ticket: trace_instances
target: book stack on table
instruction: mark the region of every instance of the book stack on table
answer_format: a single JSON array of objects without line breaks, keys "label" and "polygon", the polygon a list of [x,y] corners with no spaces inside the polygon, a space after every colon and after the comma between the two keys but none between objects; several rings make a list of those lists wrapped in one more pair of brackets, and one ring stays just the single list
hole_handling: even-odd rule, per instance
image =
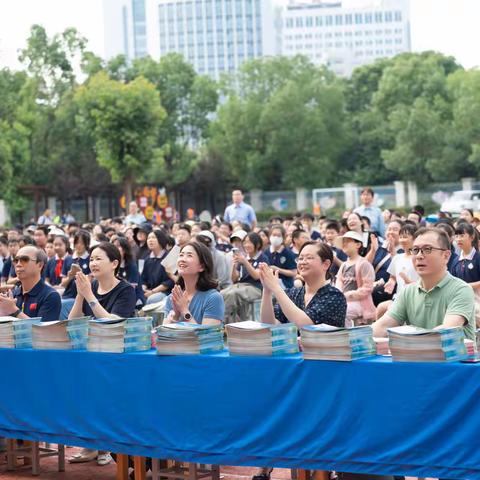
[{"label": "book stack on table", "polygon": [[156,327],[156,346],[157,354],[162,355],[179,355],[215,353],[224,350],[224,332],[222,324],[208,325],[202,325],[185,322],[171,323]]},{"label": "book stack on table", "polygon": [[311,325],[302,327],[300,331],[303,350],[305,359],[322,360],[326,360],[349,361],[369,357],[376,354],[376,349],[372,334],[372,328],[369,326],[362,326],[347,328],[340,328],[325,324]]},{"label": "book stack on table", "polygon": [[390,350],[394,361],[424,362],[435,361],[458,361],[467,358],[467,351],[464,340],[463,327],[458,327],[444,328],[432,330],[423,329],[408,325],[398,327],[390,328],[388,330]]},{"label": "book stack on table", "polygon": [[88,337],[87,350],[94,352],[120,353],[151,350],[152,317],[136,317],[138,318],[118,319],[93,319],[88,322]]},{"label": "book stack on table", "polygon": [[228,324],[226,327],[228,347],[231,355],[256,355],[273,356],[288,355],[298,353],[299,349],[298,342],[298,330],[295,324],[290,323],[282,324],[268,324],[250,321]]},{"label": "book stack on table", "polygon": [[0,317],[0,348],[32,348],[32,326],[36,323],[41,322],[41,318],[20,319],[6,316],[8,317]]},{"label": "book stack on table", "polygon": [[32,345],[34,349],[50,349],[57,350],[80,349],[86,349],[89,317],[82,317],[84,318],[35,323],[32,327]]}]

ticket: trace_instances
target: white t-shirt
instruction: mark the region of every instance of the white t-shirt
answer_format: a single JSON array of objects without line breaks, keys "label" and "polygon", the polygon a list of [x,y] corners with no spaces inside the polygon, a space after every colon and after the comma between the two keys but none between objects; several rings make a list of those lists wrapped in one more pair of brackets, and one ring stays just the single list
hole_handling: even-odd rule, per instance
[{"label": "white t-shirt", "polygon": [[409,257],[402,253],[394,256],[387,270],[389,274],[395,277],[397,284],[397,296],[406,286],[405,282],[400,274],[402,272],[412,281],[417,281],[419,277],[414,267],[412,259],[413,257]]}]

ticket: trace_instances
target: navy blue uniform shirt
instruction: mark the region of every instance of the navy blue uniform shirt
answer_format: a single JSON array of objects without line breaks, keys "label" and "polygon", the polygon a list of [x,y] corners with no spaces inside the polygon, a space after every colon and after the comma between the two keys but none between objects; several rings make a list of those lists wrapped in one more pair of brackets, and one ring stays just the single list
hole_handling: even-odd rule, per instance
[{"label": "navy blue uniform shirt", "polygon": [[168,253],[166,250],[160,257],[148,257],[145,261],[144,267],[141,276],[142,282],[149,291],[161,285],[165,285],[168,289],[164,293],[168,295],[175,284],[170,278],[161,263]]},{"label": "navy blue uniform shirt", "polygon": [[[65,259],[62,270],[62,277],[66,277],[73,263],[80,265],[82,271],[85,275],[89,275],[91,273],[89,268],[90,256],[87,254],[81,257],[76,257],[70,256]],[[65,290],[63,294],[63,298],[75,298],[77,294],[77,290],[75,280],[74,278],[68,285]]]},{"label": "navy blue uniform shirt", "polygon": [[41,317],[43,321],[52,321],[60,319],[61,303],[61,298],[59,294],[55,289],[48,285],[41,279],[30,291],[24,294],[21,285],[17,285],[13,291],[13,295],[16,300],[17,307],[28,316],[32,318],[37,317]]},{"label": "navy blue uniform shirt", "polygon": [[[296,257],[294,253],[288,248],[284,247],[280,252],[273,251],[269,248],[264,251],[264,255],[267,257],[269,265],[276,266],[279,268],[289,270],[297,270]],[[292,288],[294,283],[294,277],[290,277],[280,274],[279,277],[282,281],[286,289],[287,288]]]},{"label": "navy blue uniform shirt", "polygon": [[133,285],[136,293],[137,305],[140,303],[143,305],[146,301],[142,287],[141,277],[140,276],[136,262],[130,262],[119,268],[118,277]]},{"label": "navy blue uniform shirt", "polygon": [[[240,277],[238,283],[248,283],[257,288],[262,289],[262,285],[260,280],[255,280],[248,272],[247,268],[239,263],[236,267],[239,273]],[[260,253],[256,258],[252,258],[247,261],[251,264],[253,268],[258,269],[260,263],[265,263],[269,264],[269,260],[264,253]]]},{"label": "navy blue uniform shirt", "polygon": [[460,259],[460,257],[457,257],[456,261],[452,268],[452,274],[456,277],[461,279],[468,283],[471,283],[480,281],[480,256],[479,252],[473,249],[471,253],[464,259]]},{"label": "navy blue uniform shirt", "polygon": [[[105,294],[98,294],[98,283],[96,279],[92,283],[92,290],[95,297],[96,297],[100,304],[108,313],[117,315],[122,318],[129,318],[134,317],[135,313],[136,297],[134,288],[122,279],[112,290]],[[87,316],[94,316],[93,312],[88,303],[84,300],[82,309],[84,314]]]}]

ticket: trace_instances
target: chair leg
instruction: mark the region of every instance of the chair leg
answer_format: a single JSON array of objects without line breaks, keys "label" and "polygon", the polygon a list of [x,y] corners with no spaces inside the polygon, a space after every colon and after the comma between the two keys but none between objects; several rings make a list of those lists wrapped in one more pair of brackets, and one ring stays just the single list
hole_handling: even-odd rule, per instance
[{"label": "chair leg", "polygon": [[39,454],[39,442],[34,441],[36,442],[31,442],[30,446],[32,454],[31,453],[32,467],[32,475],[36,476],[39,475],[39,466],[40,468],[39,459],[40,461]]},{"label": "chair leg", "polygon": [[16,444],[16,440],[14,439],[8,439],[6,440],[7,446],[7,471],[13,471],[15,467],[15,464],[16,456],[13,452],[15,451]]},{"label": "chair leg", "polygon": [[328,471],[319,471],[319,470],[313,472],[313,480],[329,480],[329,478],[330,476]]},{"label": "chair leg", "polygon": [[195,463],[188,463],[188,480],[197,480],[197,464]]},{"label": "chair leg", "polygon": [[212,470],[211,476],[212,480],[219,480],[220,478],[220,466],[218,465],[211,465],[211,472]]},{"label": "chair leg", "polygon": [[297,476],[298,480],[310,480],[310,471],[308,470],[301,469],[297,469]]},{"label": "chair leg", "polygon": [[60,472],[64,472],[65,470],[65,445],[59,445],[61,444],[57,445],[58,449],[58,471]]},{"label": "chair leg", "polygon": [[146,478],[146,474],[145,457],[138,456],[134,456],[133,458],[134,460],[134,464],[135,480],[145,480]]},{"label": "chair leg", "polygon": [[117,454],[117,461],[116,480],[128,480],[128,455],[122,454]]},{"label": "chair leg", "polygon": [[153,458],[151,459],[152,469],[152,480],[159,480],[159,474],[160,464],[160,460],[155,458]]}]

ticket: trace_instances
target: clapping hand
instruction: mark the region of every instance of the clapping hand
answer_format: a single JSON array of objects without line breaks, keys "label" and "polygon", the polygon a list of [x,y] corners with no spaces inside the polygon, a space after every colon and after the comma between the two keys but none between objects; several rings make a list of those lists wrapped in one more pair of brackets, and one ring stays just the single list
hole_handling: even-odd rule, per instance
[{"label": "clapping hand", "polygon": [[259,269],[260,279],[264,289],[268,292],[273,292],[279,288],[280,288],[279,281],[279,275],[278,270],[274,271],[270,268],[270,266],[265,263],[260,263]]},{"label": "clapping hand", "polygon": [[75,276],[75,280],[77,291],[82,297],[88,301],[94,296],[92,291],[91,284],[89,277],[82,272],[78,272]]},{"label": "clapping hand", "polygon": [[370,236],[371,245],[370,246],[371,250],[375,252],[377,251],[379,247],[378,238],[375,234],[371,233]]},{"label": "clapping hand", "polygon": [[0,296],[0,315],[10,315],[16,312],[17,310],[16,300],[14,299],[11,291],[7,291],[9,292],[1,293]]},{"label": "clapping hand", "polygon": [[172,297],[171,297],[173,309],[177,317],[183,316],[188,310],[188,299],[187,292],[182,289],[179,285],[175,285],[172,291]]}]

